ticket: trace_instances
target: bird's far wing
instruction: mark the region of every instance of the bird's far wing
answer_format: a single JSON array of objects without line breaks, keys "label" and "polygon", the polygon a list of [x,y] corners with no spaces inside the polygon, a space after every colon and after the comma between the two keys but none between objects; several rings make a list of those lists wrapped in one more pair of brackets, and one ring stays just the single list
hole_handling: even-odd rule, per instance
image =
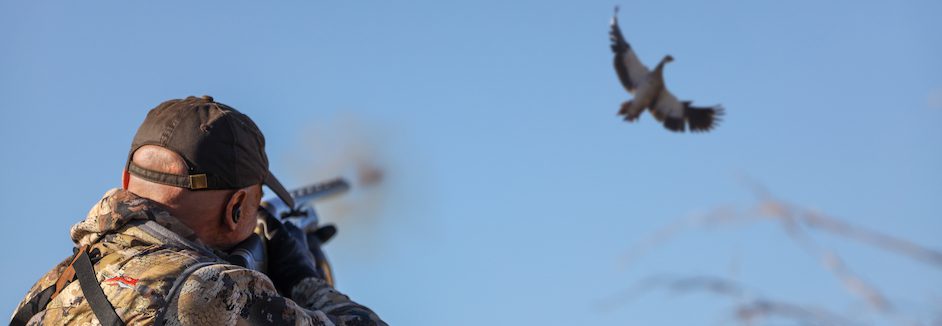
[{"label": "bird's far wing", "polygon": [[614,54],[614,67],[619,78],[626,90],[632,93],[637,89],[649,72],[648,68],[641,63],[629,44],[624,38],[617,21],[617,6],[616,8],[616,15],[612,17],[611,24],[610,39],[612,43],[611,48]]},{"label": "bird's far wing", "polygon": [[724,113],[724,109],[720,106],[706,107],[696,107],[692,106],[690,101],[680,101],[668,90],[665,87],[651,106],[652,113],[658,121],[661,121],[666,128],[672,131],[679,132],[685,131],[688,127],[691,132],[704,132],[712,130],[717,125]]}]

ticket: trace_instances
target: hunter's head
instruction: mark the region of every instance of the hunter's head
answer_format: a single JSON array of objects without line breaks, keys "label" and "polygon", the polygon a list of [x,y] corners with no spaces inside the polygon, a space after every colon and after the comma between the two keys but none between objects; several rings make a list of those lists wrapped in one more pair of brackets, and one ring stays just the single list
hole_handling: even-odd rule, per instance
[{"label": "hunter's head", "polygon": [[227,105],[215,102],[210,96],[165,101],[149,112],[133,140],[123,177],[125,189],[137,195],[151,200],[161,205],[195,232],[202,242],[219,249],[227,249],[247,238],[256,226],[256,215],[262,196],[262,185],[266,185],[290,204],[290,198],[284,188],[268,170],[268,160],[264,149],[265,141],[261,132],[250,118]]}]

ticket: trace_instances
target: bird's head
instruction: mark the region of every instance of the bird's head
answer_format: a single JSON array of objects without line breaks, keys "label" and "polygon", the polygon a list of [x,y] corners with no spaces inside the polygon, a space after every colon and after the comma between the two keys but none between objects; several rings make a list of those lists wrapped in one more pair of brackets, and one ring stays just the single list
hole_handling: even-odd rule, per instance
[{"label": "bird's head", "polygon": [[669,63],[673,61],[675,59],[670,55],[666,55],[662,60],[663,63]]}]

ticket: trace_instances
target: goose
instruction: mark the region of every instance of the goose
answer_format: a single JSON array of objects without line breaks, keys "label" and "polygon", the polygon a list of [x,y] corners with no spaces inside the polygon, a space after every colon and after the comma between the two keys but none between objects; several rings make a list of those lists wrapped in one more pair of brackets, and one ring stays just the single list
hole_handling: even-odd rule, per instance
[{"label": "goose", "polygon": [[621,83],[627,91],[633,95],[633,99],[623,102],[618,113],[628,122],[635,122],[647,107],[658,121],[663,123],[665,128],[674,132],[684,132],[688,127],[691,132],[707,132],[715,127],[724,113],[723,107],[719,105],[708,107],[696,107],[691,105],[691,101],[680,101],[666,88],[663,78],[664,65],[674,60],[671,55],[665,55],[652,71],[642,64],[628,43],[623,36],[617,21],[618,6],[611,21],[610,39],[612,43],[611,48],[614,53],[614,68]]}]

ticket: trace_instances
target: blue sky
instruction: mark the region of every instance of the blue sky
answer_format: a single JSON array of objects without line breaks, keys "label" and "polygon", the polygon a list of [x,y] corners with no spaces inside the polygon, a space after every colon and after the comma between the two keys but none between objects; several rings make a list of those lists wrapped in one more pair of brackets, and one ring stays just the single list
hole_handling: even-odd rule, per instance
[{"label": "blue sky", "polygon": [[[0,202],[9,215],[0,222],[4,266],[0,311],[11,311],[31,283],[70,252],[68,230],[106,190],[117,185],[132,135],[148,109],[167,99],[207,94],[252,116],[266,134],[273,170],[290,187],[349,173],[365,161],[384,170],[384,183],[324,204],[322,218],[339,223],[340,235],[326,247],[337,269],[339,288],[399,325],[566,324],[690,325],[728,323],[733,302],[705,294],[672,295],[658,290],[604,310],[598,304],[652,275],[715,275],[730,277],[770,297],[821,307],[871,323],[896,323],[904,316],[926,324],[941,319],[942,279],[939,268],[838,237],[819,235],[818,240],[837,251],[860,277],[880,286],[900,306],[892,316],[872,312],[772,223],[691,230],[648,252],[626,269],[618,261],[632,246],[673,221],[721,207],[748,208],[756,202],[742,177],[758,181],[780,198],[937,250],[942,249],[939,204],[942,198],[942,68],[942,3],[935,1],[799,1],[784,3],[745,1],[694,2],[525,1],[303,2],[264,4],[241,1],[135,3],[0,2],[0,145],[3,151]],[[677,59],[664,70],[667,83],[676,96],[704,105],[723,104],[728,112],[724,124],[709,134],[670,134],[647,115],[630,125],[614,116],[620,103],[628,98],[612,70],[607,31],[614,4],[621,5],[620,24],[642,61],[652,66],[668,52]]]}]

